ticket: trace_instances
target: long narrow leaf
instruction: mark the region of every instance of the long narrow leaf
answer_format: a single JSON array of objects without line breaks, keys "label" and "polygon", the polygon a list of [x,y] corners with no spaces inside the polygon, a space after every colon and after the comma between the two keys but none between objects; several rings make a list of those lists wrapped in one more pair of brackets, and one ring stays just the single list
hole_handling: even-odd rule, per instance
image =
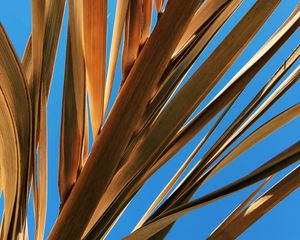
[{"label": "long narrow leaf", "polygon": [[108,72],[105,86],[104,107],[103,113],[103,117],[104,119],[109,102],[113,83],[116,69],[116,67],[120,45],[122,33],[123,28],[129,1],[130,0],[117,0],[116,9],[112,39],[109,60]]},{"label": "long narrow leaf", "polygon": [[[1,177],[3,182],[4,200],[4,216],[1,231],[1,239],[16,239],[18,232],[23,232],[26,220],[27,202],[27,175],[29,164],[31,160],[32,133],[32,129],[31,125],[32,117],[30,95],[24,73],[22,71],[21,64],[1,24],[0,25],[0,76],[1,104],[0,139],[1,143],[0,145]],[[22,107],[22,112],[18,109]]]},{"label": "long narrow leaf", "polygon": [[78,172],[81,167],[83,155],[83,145],[86,115],[85,110],[86,103],[85,102],[85,77],[82,48],[80,49],[81,44],[80,27],[76,21],[80,21],[80,15],[78,15],[80,10],[77,5],[70,4],[70,26],[68,36],[68,40],[66,56],[66,66],[63,101],[61,135],[60,154],[59,173],[59,187],[61,202],[61,208],[68,197],[68,196],[73,186],[77,179]]},{"label": "long narrow leaf", "polygon": [[208,239],[235,239],[253,224],[260,218],[288,196],[290,194],[298,188],[300,187],[300,168],[299,166],[291,172],[280,180],[280,181],[267,191],[260,197],[231,221],[225,228],[221,228],[220,231],[217,231],[210,235]]},{"label": "long narrow leaf", "polygon": [[107,0],[94,1],[92,0],[85,0],[83,3],[83,18],[84,38],[85,60],[87,72],[87,88],[88,92],[90,109],[92,130],[94,139],[96,137],[102,124],[104,100],[104,93],[106,61],[106,44],[107,22]]}]

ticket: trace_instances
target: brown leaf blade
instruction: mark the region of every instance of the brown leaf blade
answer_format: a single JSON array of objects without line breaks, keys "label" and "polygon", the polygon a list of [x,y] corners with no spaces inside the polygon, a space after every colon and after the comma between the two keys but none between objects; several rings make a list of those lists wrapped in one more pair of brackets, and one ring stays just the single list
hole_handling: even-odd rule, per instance
[{"label": "brown leaf blade", "polygon": [[48,177],[47,170],[47,125],[46,102],[46,92],[43,84],[42,89],[43,94],[41,102],[40,129],[39,138],[38,157],[37,180],[37,205],[38,205],[37,209],[36,218],[35,235],[35,239],[43,239],[44,235],[46,219],[47,201],[47,175]]},{"label": "brown leaf blade", "polygon": [[[71,190],[77,179],[79,171],[81,167],[83,154],[83,142],[84,136],[86,115],[85,110],[86,103],[85,102],[85,80],[83,74],[75,76],[84,72],[76,72],[76,62],[79,67],[80,62],[75,61],[73,57],[73,53],[76,54],[76,41],[80,41],[74,34],[76,33],[71,31],[71,26],[68,33],[66,57],[66,63],[64,87],[61,130],[60,151],[59,174],[59,187],[61,203],[62,208],[71,191]],[[80,55],[74,55],[79,57],[76,59],[79,59]],[[72,30],[75,31],[75,28]]]},{"label": "brown leaf blade", "polygon": [[292,171],[267,191],[254,202],[244,210],[239,213],[225,228],[221,228],[209,236],[208,239],[235,239],[265,214],[268,212],[280,202],[290,195],[295,190],[300,187],[300,165]]},{"label": "brown leaf blade", "polygon": [[107,23],[107,0],[93,1],[95,0],[85,0],[83,3],[83,18],[84,40],[85,61],[87,73],[87,88],[89,100],[93,137],[96,137],[102,124],[104,99],[104,87],[106,70],[106,45]]},{"label": "brown leaf blade", "polygon": [[[0,151],[1,177],[3,182],[4,198],[4,220],[1,231],[1,238],[6,239],[15,239],[18,233],[23,231],[26,219],[27,199],[27,174],[29,162],[31,161],[32,132],[31,121],[32,121],[30,95],[23,72],[22,73],[21,65],[6,34],[2,25],[0,23],[0,78],[1,100],[0,106],[1,108],[0,134],[1,144]],[[20,111],[20,106],[23,111]]]},{"label": "brown leaf blade", "polygon": [[143,12],[142,19],[143,20],[141,32],[141,44],[139,45],[143,46],[150,35],[150,30],[152,22],[152,0],[143,0],[142,11]]},{"label": "brown leaf blade", "polygon": [[211,238],[213,234],[215,235],[218,232],[225,228],[233,222],[234,220],[243,210],[255,197],[265,186],[269,183],[273,176],[272,176],[268,178],[251,193],[239,206],[235,208],[232,212],[213,232],[214,233],[210,235]]},{"label": "brown leaf blade", "polygon": [[[10,112],[7,106],[7,102],[5,98],[1,88],[0,101],[0,112],[2,116],[8,116],[1,119],[0,130],[1,134],[0,137],[1,146],[0,150],[1,168],[1,177],[3,182],[4,200],[4,217],[1,226],[1,237],[6,239],[9,234],[9,229],[13,224],[14,221],[13,216],[14,206],[17,199],[18,177],[18,161],[20,161],[19,157],[18,146],[16,146],[17,139],[17,135],[13,120]],[[13,159],[12,161],[8,161],[8,159]]]},{"label": "brown leaf blade", "polygon": [[122,59],[122,85],[123,85],[136,59],[138,55],[140,43],[142,38],[142,0],[135,0],[133,1],[129,1],[129,5],[126,19],[125,23],[124,38],[124,43]]},{"label": "brown leaf blade", "polygon": [[117,0],[116,11],[115,15],[113,32],[109,60],[108,72],[105,87],[104,105],[103,118],[104,118],[106,113],[109,102],[115,75],[116,67],[121,40],[122,32],[128,7],[129,3],[129,0]]}]

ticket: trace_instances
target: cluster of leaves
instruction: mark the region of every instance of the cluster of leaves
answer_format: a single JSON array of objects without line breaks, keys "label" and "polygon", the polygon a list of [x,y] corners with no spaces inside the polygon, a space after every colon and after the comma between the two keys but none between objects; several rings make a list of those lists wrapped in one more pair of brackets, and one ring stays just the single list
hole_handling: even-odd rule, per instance
[{"label": "cluster of leaves", "polygon": [[[257,189],[230,214],[210,235],[208,239],[234,239],[264,214],[300,186],[300,166],[296,168],[255,200],[253,200],[274,174],[296,162],[300,156],[300,141],[294,144],[237,181],[192,201],[192,197],[205,182],[251,147],[300,115],[300,102],[295,104],[262,124],[232,148],[234,143],[300,78],[300,66],[282,81],[283,77],[295,64],[300,54],[299,45],[227,128],[220,137],[214,140],[214,144],[185,176],[181,182],[177,183],[196,155],[210,137],[249,83],[298,28],[300,21],[300,5],[284,23],[213,99],[190,120],[191,116],[237,59],[279,4],[280,0],[258,0],[221,42],[212,53],[180,88],[178,88],[198,57],[224,24],[241,4],[242,0],[187,0],[182,8],[182,0],[117,0],[116,11],[108,67],[106,74],[107,0],[69,0],[68,5],[68,30],[62,111],[59,170],[60,213],[48,239],[103,239],[108,234],[131,200],[148,179],[214,119],[214,124],[156,199],[132,232],[126,239],[164,239],[178,218],[193,210],[261,181]],[[65,4],[64,0],[32,0],[32,31],[22,61],[19,60],[2,25],[0,27],[0,142],[1,190],[4,194],[4,211],[1,228],[1,239],[28,239],[26,215],[30,188],[33,192],[35,219],[35,239],[43,239],[46,214],[47,192],[47,123],[46,110],[54,63]],[[122,81],[112,109],[108,113],[108,106],[114,81],[122,34],[124,38],[122,52]],[[152,8],[155,3],[158,17],[152,32]],[[88,151],[90,126],[93,136],[92,151]]]}]

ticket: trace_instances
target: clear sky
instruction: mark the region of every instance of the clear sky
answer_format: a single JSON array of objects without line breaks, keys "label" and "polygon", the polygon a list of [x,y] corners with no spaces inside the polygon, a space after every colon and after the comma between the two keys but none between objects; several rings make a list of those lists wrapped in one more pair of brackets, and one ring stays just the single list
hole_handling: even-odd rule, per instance
[{"label": "clear sky", "polygon": [[[56,61],[48,107],[48,136],[49,150],[48,157],[49,165],[48,200],[46,230],[47,237],[57,216],[59,204],[58,185],[58,157],[62,93],[64,73],[67,17],[67,12],[65,12]],[[300,119],[298,118],[282,128],[271,137],[267,138],[242,155],[233,163],[205,184],[195,196],[198,197],[236,179],[249,172],[257,166],[299,140]],[[210,124],[186,147],[163,168],[151,178],[133,200],[107,239],[119,239],[129,233],[149,206],[155,197],[205,134]],[[299,239],[300,234],[299,221],[300,207],[299,203],[300,193],[298,189],[244,233],[239,239]],[[204,239],[225,217],[242,200],[255,188],[252,187],[193,212],[180,219],[170,233],[167,239]],[[0,19],[6,30],[19,56],[22,55],[31,30],[31,17],[30,0],[1,0]],[[201,105],[199,109],[205,105],[234,75],[255,53],[286,19],[300,1],[296,0],[283,0],[277,9],[257,35],[222,79],[215,89]],[[285,59],[300,42],[300,34],[299,29],[277,53],[274,57],[257,75],[241,96],[239,102],[233,106],[232,110],[221,126],[217,130],[213,137],[218,137],[232,119],[257,91],[272,75]],[[191,71],[192,72],[201,64],[251,6],[256,1],[246,0],[212,41],[200,57]],[[299,101],[300,83],[298,82],[252,127],[246,132],[245,136],[276,114]],[[108,43],[110,43],[113,25],[116,0],[110,0],[109,5],[108,24]],[[32,206],[29,206],[29,226],[31,239],[33,239],[33,215]],[[116,85],[113,90],[113,100],[118,90],[118,84],[121,78],[120,64],[119,63],[116,75]],[[200,158],[213,142],[210,139],[195,159]],[[277,175],[268,186],[272,185],[289,171],[285,170]],[[300,63],[299,59],[294,66],[283,79]],[[2,197],[0,208],[3,211],[3,199]]]}]

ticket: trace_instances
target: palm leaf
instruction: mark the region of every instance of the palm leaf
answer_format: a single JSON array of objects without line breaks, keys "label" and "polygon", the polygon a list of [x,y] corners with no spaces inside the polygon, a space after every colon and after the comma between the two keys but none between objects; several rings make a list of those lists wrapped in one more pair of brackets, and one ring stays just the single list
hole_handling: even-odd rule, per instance
[{"label": "palm leaf", "polygon": [[[276,0],[258,0],[243,14],[245,3],[240,0],[196,0],[188,1],[174,0],[116,0],[116,5],[111,44],[107,42],[110,32],[108,17],[111,13],[111,2],[104,0],[69,0],[67,12],[68,30],[66,44],[61,44],[66,56],[64,74],[60,133],[58,179],[60,202],[59,214],[47,239],[53,240],[76,239],[105,239],[116,226],[136,195],[161,168],[168,169],[177,160],[177,170],[165,185],[130,233],[123,239],[165,239],[177,220],[188,213],[256,184],[255,189],[244,199],[239,199],[239,204],[210,235],[207,239],[230,239],[237,238],[267,212],[299,187],[299,165],[261,195],[256,197],[277,174],[298,161],[300,156],[300,142],[292,143],[259,166],[245,157],[244,153],[256,148],[265,139],[269,139],[284,126],[299,119],[300,107],[298,100],[292,99],[282,107],[278,104],[295,92],[300,75],[299,59],[300,47],[298,42],[291,53],[278,61],[277,72],[268,66],[295,40],[300,21],[300,5],[298,4],[290,15],[253,56],[243,64],[242,55],[246,54],[259,32],[264,31],[265,23],[274,19],[273,13],[287,6],[287,2]],[[32,190],[34,217],[34,239],[44,239],[47,214],[47,195],[48,175],[48,131],[52,131],[47,122],[56,116],[47,114],[52,78],[65,8],[65,1],[53,0],[40,1],[32,0],[32,27],[21,62],[18,57],[2,25],[0,30],[0,194],[4,200],[0,238],[28,240],[31,224],[28,212],[29,197]],[[244,169],[247,173],[232,182],[196,198],[195,194],[210,180],[234,161],[254,165],[252,172]],[[260,161],[265,158],[258,151],[255,158]],[[237,66],[236,73],[231,77],[231,71]],[[188,157],[182,157],[182,153],[188,153],[192,149]],[[248,91],[255,85],[255,90]]]}]

